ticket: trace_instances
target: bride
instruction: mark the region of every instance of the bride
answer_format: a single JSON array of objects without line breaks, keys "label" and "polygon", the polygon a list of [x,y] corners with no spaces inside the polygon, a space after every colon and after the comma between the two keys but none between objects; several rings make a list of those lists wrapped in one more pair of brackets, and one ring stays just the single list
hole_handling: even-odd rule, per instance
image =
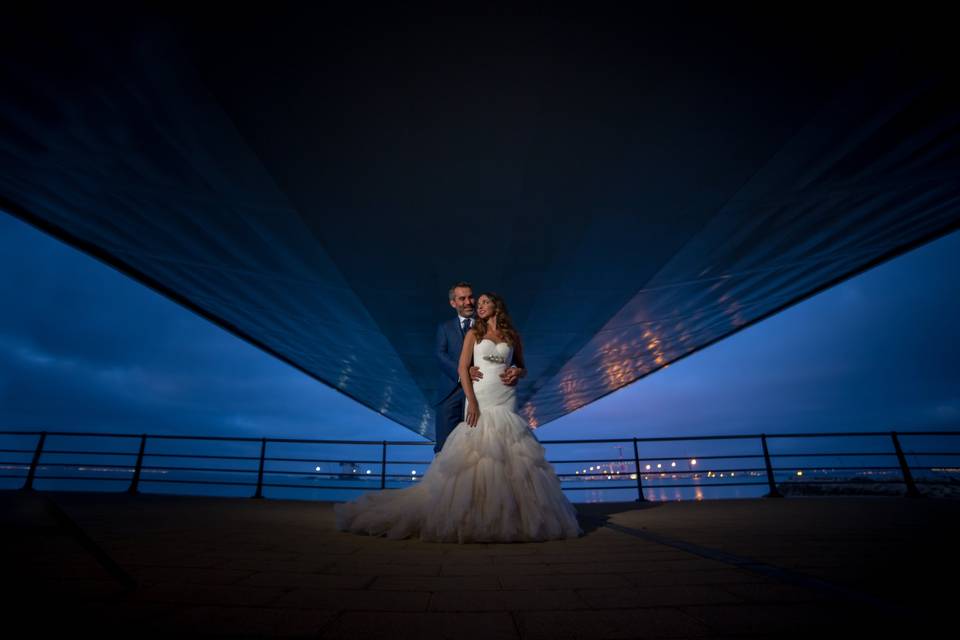
[{"label": "bride", "polygon": [[[541,541],[576,537],[584,533],[577,523],[576,510],[563,493],[553,466],[545,458],[545,451],[524,420],[516,411],[516,387],[502,383],[499,375],[515,359],[523,368],[522,345],[502,300],[494,293],[484,293],[478,298],[477,320],[465,336],[458,369],[467,400],[464,420],[456,426],[418,484],[404,489],[390,489],[368,492],[353,501],[333,505],[337,530],[400,539],[415,536],[426,542],[475,542]],[[472,358],[483,374],[475,382],[468,373]]]}]

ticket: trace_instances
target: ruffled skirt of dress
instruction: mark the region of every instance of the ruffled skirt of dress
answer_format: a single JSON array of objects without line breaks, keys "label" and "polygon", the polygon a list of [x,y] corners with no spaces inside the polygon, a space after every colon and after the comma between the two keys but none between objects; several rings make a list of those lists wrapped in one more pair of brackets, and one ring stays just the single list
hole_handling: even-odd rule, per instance
[{"label": "ruffled skirt of dress", "polygon": [[337,530],[398,539],[414,536],[430,542],[493,542],[538,541],[578,537],[584,533],[577,522],[576,510],[563,493],[553,466],[545,458],[545,451],[522,417],[505,406],[482,409],[475,428],[463,421],[454,429],[418,484],[407,488],[382,490],[365,493],[354,501],[334,505]]}]

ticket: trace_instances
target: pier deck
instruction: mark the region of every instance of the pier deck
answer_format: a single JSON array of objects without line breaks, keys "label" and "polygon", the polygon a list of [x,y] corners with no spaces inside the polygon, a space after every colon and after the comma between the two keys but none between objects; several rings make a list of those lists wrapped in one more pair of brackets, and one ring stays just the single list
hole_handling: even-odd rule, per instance
[{"label": "pier deck", "polygon": [[952,612],[952,584],[958,568],[956,539],[960,500],[932,498],[832,497],[577,505],[585,535],[577,540],[503,544],[437,544],[415,540],[393,541],[336,531],[330,502],[97,493],[0,491],[0,528],[8,577],[4,624],[22,624],[22,633],[83,632],[104,636],[224,635],[242,637],[527,639],[718,637],[823,637],[901,630],[924,632]]}]

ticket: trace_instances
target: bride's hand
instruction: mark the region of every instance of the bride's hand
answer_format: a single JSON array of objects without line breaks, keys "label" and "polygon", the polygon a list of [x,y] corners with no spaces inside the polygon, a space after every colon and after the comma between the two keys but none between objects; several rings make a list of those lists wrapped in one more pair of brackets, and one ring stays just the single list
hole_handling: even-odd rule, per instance
[{"label": "bride's hand", "polygon": [[477,423],[480,413],[477,404],[472,402],[468,402],[467,410],[466,415],[466,421],[471,427],[475,427]]}]

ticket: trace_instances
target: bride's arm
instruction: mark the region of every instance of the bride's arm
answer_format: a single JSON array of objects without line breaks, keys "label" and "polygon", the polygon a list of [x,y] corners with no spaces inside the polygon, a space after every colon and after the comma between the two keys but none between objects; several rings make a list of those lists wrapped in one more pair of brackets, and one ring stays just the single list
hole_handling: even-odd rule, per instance
[{"label": "bride's arm", "polygon": [[467,401],[473,403],[476,407],[476,397],[473,388],[473,381],[469,373],[469,367],[472,361],[473,354],[473,350],[476,340],[473,330],[468,330],[464,338],[464,342],[459,361],[458,370],[462,387],[464,390]]}]

